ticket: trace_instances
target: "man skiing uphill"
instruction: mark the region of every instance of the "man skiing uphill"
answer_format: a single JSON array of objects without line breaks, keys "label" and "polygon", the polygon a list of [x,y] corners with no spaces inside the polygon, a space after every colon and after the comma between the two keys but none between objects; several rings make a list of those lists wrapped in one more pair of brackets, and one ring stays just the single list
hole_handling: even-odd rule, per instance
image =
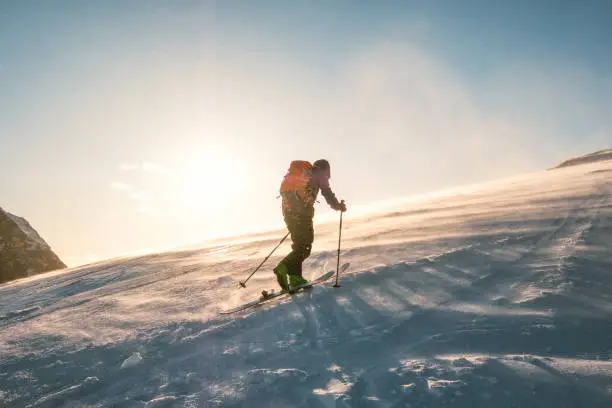
[{"label": "man skiing uphill", "polygon": [[345,201],[339,202],[330,187],[329,182],[331,175],[329,161],[321,159],[312,163],[298,160],[292,162],[281,184],[280,191],[282,199],[282,211],[284,220],[292,239],[292,251],[273,269],[279,284],[283,290],[288,290],[292,287],[303,284],[308,282],[302,277],[302,262],[310,256],[314,235],[313,221],[314,213],[314,204],[320,190],[331,208],[338,211],[346,211]]}]

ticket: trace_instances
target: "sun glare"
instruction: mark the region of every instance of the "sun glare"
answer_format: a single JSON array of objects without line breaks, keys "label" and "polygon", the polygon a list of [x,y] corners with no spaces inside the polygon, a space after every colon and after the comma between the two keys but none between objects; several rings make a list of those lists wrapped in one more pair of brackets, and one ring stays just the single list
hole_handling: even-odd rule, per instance
[{"label": "sun glare", "polygon": [[240,164],[234,158],[221,152],[207,151],[203,152],[191,153],[182,164],[180,173],[182,199],[187,207],[202,210],[218,210],[223,208],[224,203],[236,199],[242,188],[241,183],[245,182],[244,178],[240,176]]}]

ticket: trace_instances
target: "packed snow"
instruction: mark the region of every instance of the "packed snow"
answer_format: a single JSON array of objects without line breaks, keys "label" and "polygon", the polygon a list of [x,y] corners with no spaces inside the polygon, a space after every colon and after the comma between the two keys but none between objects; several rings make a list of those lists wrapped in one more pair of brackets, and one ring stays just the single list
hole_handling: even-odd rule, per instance
[{"label": "packed snow", "polygon": [[[40,275],[0,286],[0,407],[292,407],[612,407],[612,191],[612,162],[607,161],[524,175],[404,203],[384,212],[345,216],[341,260],[351,265],[340,277],[340,288],[332,288],[332,280],[306,293],[275,299],[261,306],[227,316],[219,313],[257,298],[261,290],[276,287],[271,268],[289,248],[287,243],[242,289],[239,284],[282,238],[284,230],[214,244],[210,247],[121,259]],[[337,223],[317,225],[314,252],[305,265],[305,276],[310,279],[336,267]]]}]

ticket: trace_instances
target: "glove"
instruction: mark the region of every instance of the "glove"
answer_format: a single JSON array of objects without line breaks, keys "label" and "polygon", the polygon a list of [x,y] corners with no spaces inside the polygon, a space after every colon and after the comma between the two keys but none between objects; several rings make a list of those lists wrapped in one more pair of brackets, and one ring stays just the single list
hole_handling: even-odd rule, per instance
[{"label": "glove", "polygon": [[343,199],[339,204],[336,209],[339,211],[344,212],[348,211],[345,203]]}]

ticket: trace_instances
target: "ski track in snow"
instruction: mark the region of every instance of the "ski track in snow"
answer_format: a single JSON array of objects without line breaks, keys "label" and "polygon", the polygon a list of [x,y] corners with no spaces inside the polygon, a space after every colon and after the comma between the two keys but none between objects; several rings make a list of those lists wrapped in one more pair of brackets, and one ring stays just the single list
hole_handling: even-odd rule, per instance
[{"label": "ski track in snow", "polygon": [[[271,266],[280,259],[288,244],[241,290],[238,284],[278,241],[276,237],[261,236],[252,242],[231,242],[211,247],[115,260],[33,277],[0,286],[0,406],[13,407],[469,407],[612,407],[612,292],[610,240],[612,236],[612,186],[607,178],[611,165],[600,163],[522,176],[432,201],[407,205],[388,213],[346,218],[341,261],[352,265],[340,278],[341,288],[334,289],[331,282],[290,298],[286,297],[225,317],[217,312],[256,299],[260,290],[275,287]],[[313,278],[335,266],[337,225],[318,225],[315,252],[306,263],[306,278]]]}]

